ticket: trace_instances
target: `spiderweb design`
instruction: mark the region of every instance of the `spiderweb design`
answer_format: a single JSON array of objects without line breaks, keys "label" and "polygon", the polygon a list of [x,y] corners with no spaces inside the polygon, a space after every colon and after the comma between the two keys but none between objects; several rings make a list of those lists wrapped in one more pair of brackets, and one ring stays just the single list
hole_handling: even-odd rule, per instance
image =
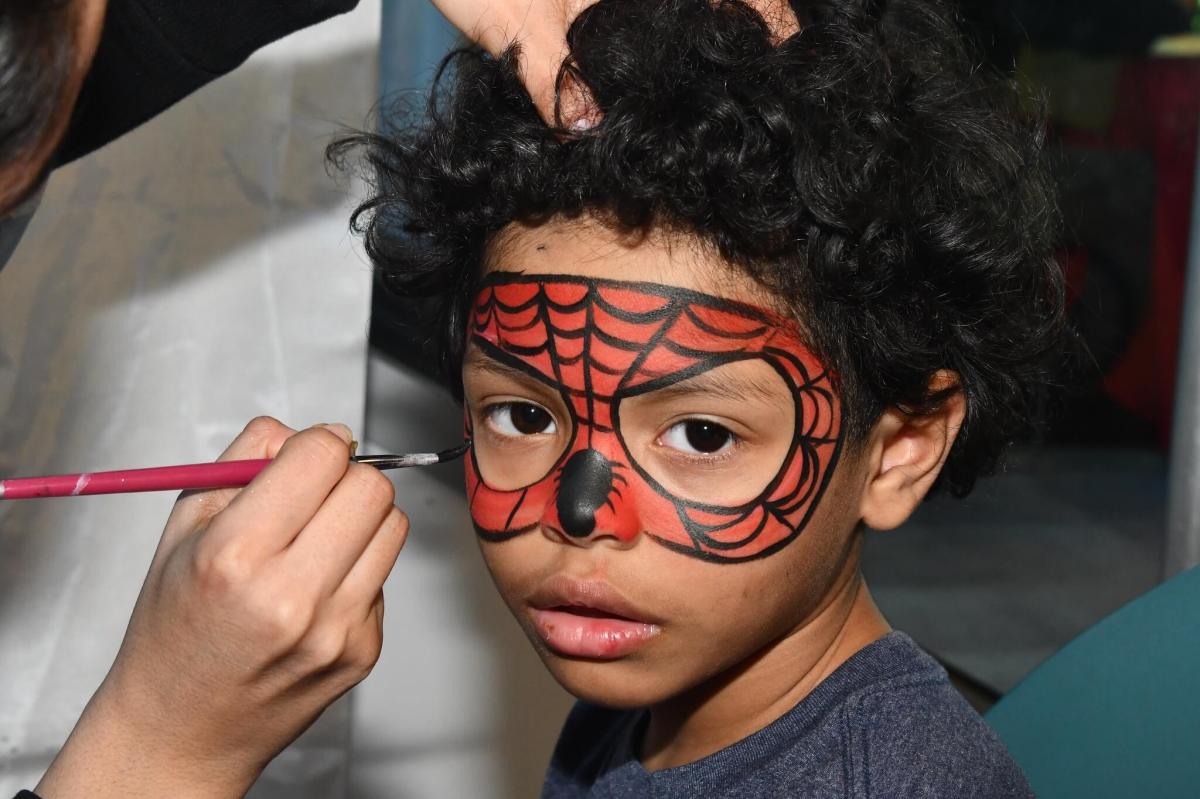
[{"label": "spiderweb design", "polygon": [[[550,471],[535,483],[513,491],[493,489],[482,480],[473,451],[466,467],[472,518],[481,537],[502,541],[543,524],[559,525],[555,503],[564,463],[583,449],[602,453],[612,473],[609,493],[595,509],[596,528],[626,539],[643,533],[680,552],[709,560],[736,561],[761,557],[779,549],[802,531],[828,482],[840,450],[840,409],[828,374],[803,343],[793,323],[768,311],[676,287],[570,276],[492,273],[476,298],[470,332],[474,344],[492,358],[540,380],[560,394],[572,417],[572,439]],[[695,501],[674,495],[634,459],[621,434],[620,411],[622,399],[647,394],[729,363],[760,358],[779,374],[793,395],[795,423],[789,448],[779,470],[757,497],[737,505]]]}]

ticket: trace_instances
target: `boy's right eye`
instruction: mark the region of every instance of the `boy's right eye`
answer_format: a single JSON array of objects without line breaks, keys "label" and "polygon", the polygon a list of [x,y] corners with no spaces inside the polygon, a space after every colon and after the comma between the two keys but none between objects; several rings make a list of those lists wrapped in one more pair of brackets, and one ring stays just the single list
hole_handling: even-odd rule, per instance
[{"label": "boy's right eye", "polygon": [[488,406],[485,410],[485,416],[490,426],[501,435],[514,437],[553,433],[557,431],[557,427],[551,414],[540,406],[528,402],[510,401]]}]

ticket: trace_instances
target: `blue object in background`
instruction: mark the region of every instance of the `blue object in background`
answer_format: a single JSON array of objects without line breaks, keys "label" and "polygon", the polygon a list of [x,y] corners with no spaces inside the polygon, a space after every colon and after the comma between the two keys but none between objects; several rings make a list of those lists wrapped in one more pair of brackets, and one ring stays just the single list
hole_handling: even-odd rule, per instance
[{"label": "blue object in background", "polygon": [[1036,794],[1043,799],[1103,799],[1110,797],[1147,799],[1200,796],[1200,568],[1193,568],[1143,595],[1088,630],[1036,669],[986,715],[988,720],[1024,770]]},{"label": "blue object in background", "polygon": [[442,57],[460,41],[459,33],[429,3],[415,3],[408,0],[383,0],[380,51],[380,89],[385,105],[399,93],[417,90],[417,97],[424,97]]}]

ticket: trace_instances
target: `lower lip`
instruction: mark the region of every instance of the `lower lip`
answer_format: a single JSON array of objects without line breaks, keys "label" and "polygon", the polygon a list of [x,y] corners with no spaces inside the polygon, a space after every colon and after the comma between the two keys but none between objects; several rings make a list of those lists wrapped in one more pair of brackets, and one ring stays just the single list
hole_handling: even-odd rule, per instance
[{"label": "lower lip", "polygon": [[611,617],[584,616],[557,609],[533,609],[533,617],[537,631],[549,648],[562,655],[607,660],[620,658],[634,651],[659,633],[661,628],[652,624]]}]

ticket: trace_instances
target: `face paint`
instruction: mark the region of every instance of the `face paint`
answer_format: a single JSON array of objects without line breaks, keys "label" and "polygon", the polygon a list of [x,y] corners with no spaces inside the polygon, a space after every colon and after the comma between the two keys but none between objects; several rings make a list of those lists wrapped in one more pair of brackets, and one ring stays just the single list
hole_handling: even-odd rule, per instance
[{"label": "face paint", "polygon": [[[547,525],[579,539],[599,531],[627,542],[643,532],[668,548],[705,560],[733,562],[762,557],[779,550],[803,530],[829,481],[841,447],[841,413],[828,373],[804,344],[796,324],[770,311],[678,287],[571,276],[492,272],[476,297],[468,332],[471,342],[488,358],[540,381],[560,396],[572,423],[569,442],[547,472],[520,488],[497,488],[487,480],[474,447],[467,458],[466,475],[470,509],[478,534],[487,541],[502,541]],[[723,505],[718,496],[702,501],[673,494],[634,458],[621,431],[621,401],[654,392],[731,363],[760,359],[782,378],[794,405],[794,423],[787,455],[764,489],[749,501]],[[468,412],[467,435],[473,435]]]}]

